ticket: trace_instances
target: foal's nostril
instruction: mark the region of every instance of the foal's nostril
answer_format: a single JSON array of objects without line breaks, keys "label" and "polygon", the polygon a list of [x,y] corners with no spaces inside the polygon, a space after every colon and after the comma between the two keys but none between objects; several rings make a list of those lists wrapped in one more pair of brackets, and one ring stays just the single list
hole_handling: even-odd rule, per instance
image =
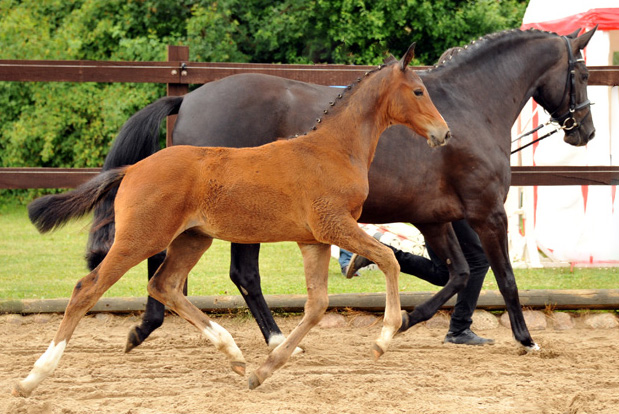
[{"label": "foal's nostril", "polygon": [[445,135],[445,141],[449,140],[452,136],[451,132],[449,131],[451,130],[448,130]]}]

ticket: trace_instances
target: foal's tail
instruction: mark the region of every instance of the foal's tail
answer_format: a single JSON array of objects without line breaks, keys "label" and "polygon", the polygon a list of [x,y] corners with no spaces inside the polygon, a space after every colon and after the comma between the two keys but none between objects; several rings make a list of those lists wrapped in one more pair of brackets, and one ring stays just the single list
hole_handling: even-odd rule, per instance
[{"label": "foal's tail", "polygon": [[[159,150],[159,129],[161,122],[166,116],[177,114],[184,97],[164,97],[152,103],[133,115],[122,127],[105,160],[103,171],[135,163],[153,154]],[[94,269],[103,259],[113,243],[115,231],[113,207],[118,185],[112,187],[95,207],[93,225],[88,239],[86,257],[89,269]]]},{"label": "foal's tail", "polygon": [[41,233],[45,233],[65,225],[71,219],[78,218],[91,211],[110,190],[117,187],[120,183],[125,175],[126,167],[106,171],[98,175],[94,178],[73,190],[66,193],[49,195],[36,199],[28,205],[28,211],[30,220]]}]

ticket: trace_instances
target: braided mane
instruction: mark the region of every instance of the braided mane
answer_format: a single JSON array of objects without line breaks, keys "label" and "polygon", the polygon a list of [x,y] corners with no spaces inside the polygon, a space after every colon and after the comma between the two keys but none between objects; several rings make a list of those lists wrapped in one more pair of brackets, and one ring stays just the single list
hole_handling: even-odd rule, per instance
[{"label": "braided mane", "polygon": [[490,43],[508,38],[517,37],[527,37],[541,34],[558,36],[558,34],[553,32],[538,30],[533,28],[525,31],[517,29],[513,29],[487,34],[476,39],[461,47],[453,47],[445,51],[430,71],[443,68],[450,65],[451,62],[473,56]]}]

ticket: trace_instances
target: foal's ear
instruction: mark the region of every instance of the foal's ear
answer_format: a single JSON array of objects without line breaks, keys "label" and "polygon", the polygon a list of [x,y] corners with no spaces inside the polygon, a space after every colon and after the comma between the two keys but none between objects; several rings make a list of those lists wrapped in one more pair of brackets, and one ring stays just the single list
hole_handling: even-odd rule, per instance
[{"label": "foal's ear", "polygon": [[400,70],[405,71],[411,61],[414,57],[414,50],[417,42],[413,42],[410,46],[405,54],[400,61]]},{"label": "foal's ear", "polygon": [[384,59],[384,64],[390,64],[398,60],[394,57],[394,56],[390,54],[389,56]]}]

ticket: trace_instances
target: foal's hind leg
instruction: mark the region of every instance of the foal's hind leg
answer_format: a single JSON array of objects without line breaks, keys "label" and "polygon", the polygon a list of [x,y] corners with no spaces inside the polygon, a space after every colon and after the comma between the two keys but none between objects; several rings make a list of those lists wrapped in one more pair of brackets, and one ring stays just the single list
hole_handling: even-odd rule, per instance
[{"label": "foal's hind leg", "polygon": [[100,265],[83,278],[76,284],[59,328],[53,340],[46,351],[36,362],[30,373],[26,378],[15,385],[12,391],[13,395],[26,397],[47,377],[52,374],[58,364],[66,346],[74,331],[80,319],[95,305],[97,301],[125,272],[145,259],[154,252],[147,252],[141,255],[130,244],[125,248],[122,242],[117,241],[111,249]]},{"label": "foal's hind leg", "polygon": [[148,285],[148,291],[151,296],[167,306],[196,327],[221,351],[229,358],[232,370],[241,375],[245,374],[245,361],[241,352],[228,331],[210,319],[187,299],[183,292],[183,288],[189,271],[193,268],[203,254],[210,246],[213,239],[196,229],[189,229],[178,236],[168,248],[166,258]]},{"label": "foal's hind leg", "polygon": [[277,369],[284,365],[305,335],[321,320],[328,306],[328,292],[327,288],[330,253],[330,245],[320,244],[307,245],[299,243],[303,257],[308,297],[305,307],[304,316],[299,324],[282,343],[272,351],[265,362],[255,371],[251,375],[249,379],[249,388],[254,389],[262,383]]}]

